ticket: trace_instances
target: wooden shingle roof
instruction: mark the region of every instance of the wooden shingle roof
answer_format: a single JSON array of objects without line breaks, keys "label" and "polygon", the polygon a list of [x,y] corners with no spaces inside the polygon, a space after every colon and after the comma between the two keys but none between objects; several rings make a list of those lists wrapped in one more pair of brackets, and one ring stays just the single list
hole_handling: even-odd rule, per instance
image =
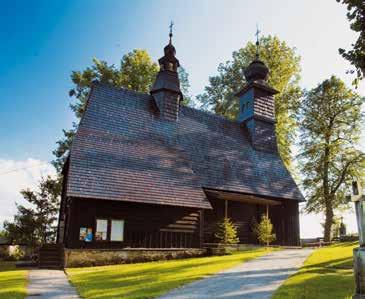
[{"label": "wooden shingle roof", "polygon": [[303,198],[294,181],[282,162],[278,154],[254,150],[247,138],[245,130],[237,123],[207,112],[181,106],[177,123],[161,119],[157,113],[150,95],[117,88],[99,83],[94,86],[89,98],[87,106],[71,148],[66,192],[66,196],[112,200],[117,200],[202,208],[211,208],[202,188],[208,188],[301,201]]}]

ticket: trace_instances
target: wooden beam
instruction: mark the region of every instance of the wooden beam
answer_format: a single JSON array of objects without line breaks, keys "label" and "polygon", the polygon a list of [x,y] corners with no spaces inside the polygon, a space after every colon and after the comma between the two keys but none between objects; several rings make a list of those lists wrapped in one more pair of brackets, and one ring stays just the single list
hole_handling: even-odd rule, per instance
[{"label": "wooden beam", "polygon": [[206,192],[208,196],[212,196],[214,198],[220,199],[224,200],[237,201],[250,204],[267,205],[273,206],[274,205],[279,205],[283,204],[281,202],[277,200],[269,199],[252,195],[245,194],[233,192],[222,191],[218,190],[206,189]]},{"label": "wooden beam", "polygon": [[228,201],[226,198],[225,203],[225,218],[228,218]]}]

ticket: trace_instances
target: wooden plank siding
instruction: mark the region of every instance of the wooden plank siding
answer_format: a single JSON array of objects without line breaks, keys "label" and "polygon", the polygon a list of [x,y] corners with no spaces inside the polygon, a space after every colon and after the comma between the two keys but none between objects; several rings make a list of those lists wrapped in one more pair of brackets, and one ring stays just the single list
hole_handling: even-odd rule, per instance
[{"label": "wooden plank siding", "polygon": [[[66,247],[71,248],[197,248],[202,247],[204,243],[212,243],[217,241],[214,236],[217,226],[217,222],[224,218],[225,200],[209,198],[214,210],[202,210],[198,209],[113,201],[84,199],[72,199],[66,221],[67,228]],[[292,246],[300,245],[299,232],[299,218],[298,203],[290,201],[283,201],[281,205],[269,207],[269,216],[273,224],[277,239],[273,244]],[[257,240],[252,231],[252,225],[255,219],[258,223],[261,217],[266,211],[266,207],[262,205],[249,204],[236,201],[228,201],[228,217],[232,219],[237,226],[240,243],[257,244]],[[123,219],[125,222],[123,242],[95,241],[88,243],[79,240],[79,227],[91,227],[95,236],[96,224],[97,219]]]},{"label": "wooden plank siding", "polygon": [[[282,205],[270,206],[269,209],[269,216],[272,222],[277,239],[273,244],[291,246],[297,246],[300,244],[299,225],[299,216],[298,203],[291,201],[283,201]],[[257,244],[258,242],[253,233],[253,224],[254,218],[258,223],[260,220],[262,215],[266,213],[266,206],[262,205],[248,204],[235,201],[228,201],[228,216],[237,226],[238,236],[240,240],[240,243]],[[224,218],[224,200],[218,199],[209,199],[213,207],[213,210],[205,211],[204,234],[206,244],[217,242],[214,236],[217,226],[217,222]]]},{"label": "wooden plank siding", "polygon": [[[257,242],[254,237],[252,233],[252,222],[253,218],[258,219],[258,214],[257,205],[248,204],[235,201],[228,201],[227,215],[237,226],[238,236],[240,240],[240,243],[245,243],[256,244]],[[214,235],[216,231],[217,227],[217,222],[224,218],[224,209],[225,201],[218,199],[209,199],[213,207],[213,210],[205,211],[204,235],[206,243],[212,243],[216,242]]]},{"label": "wooden plank siding", "polygon": [[[178,248],[199,248],[201,245],[201,223],[200,218],[201,210],[192,208],[187,208],[135,203],[113,201],[84,199],[73,199],[70,208],[71,220],[67,228],[67,237],[66,246],[69,248]],[[85,242],[79,240],[79,231],[80,227],[92,227],[95,236],[96,224],[96,219],[120,219],[124,220],[124,242],[101,241]]]}]

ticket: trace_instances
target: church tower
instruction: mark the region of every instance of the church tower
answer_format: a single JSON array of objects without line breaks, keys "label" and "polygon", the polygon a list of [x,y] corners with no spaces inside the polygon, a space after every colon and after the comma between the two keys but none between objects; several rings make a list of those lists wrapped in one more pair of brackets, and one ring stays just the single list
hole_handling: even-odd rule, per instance
[{"label": "church tower", "polygon": [[254,149],[271,152],[277,152],[277,144],[275,132],[275,108],[274,95],[279,92],[269,86],[267,82],[269,71],[268,67],[259,59],[259,42],[257,37],[256,48],[256,57],[247,68],[244,73],[247,83],[236,95],[239,99],[240,104],[240,108],[238,116],[238,122],[242,124],[248,131],[251,143]]},{"label": "church tower", "polygon": [[171,121],[177,121],[178,117],[180,102],[182,99],[182,93],[180,89],[180,82],[178,76],[177,70],[180,65],[179,60],[175,57],[176,53],[175,47],[172,44],[172,29],[173,23],[171,23],[170,28],[169,40],[169,44],[164,48],[164,56],[159,59],[160,70],[157,75],[154,83],[151,89],[150,93],[154,99],[161,116],[165,119]]}]

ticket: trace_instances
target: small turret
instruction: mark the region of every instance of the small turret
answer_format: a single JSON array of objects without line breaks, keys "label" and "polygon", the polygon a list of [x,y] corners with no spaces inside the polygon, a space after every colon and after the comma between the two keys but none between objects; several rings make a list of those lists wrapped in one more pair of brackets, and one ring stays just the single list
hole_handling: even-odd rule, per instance
[{"label": "small turret", "polygon": [[236,95],[240,100],[240,110],[238,116],[238,121],[248,130],[251,141],[253,147],[259,150],[263,150],[273,152],[277,151],[277,144],[275,132],[275,108],[274,95],[279,92],[268,85],[267,81],[269,74],[269,68],[259,58],[259,40],[258,35],[259,31],[257,31],[256,52],[256,56],[244,72],[245,78],[247,83]]},{"label": "small turret", "polygon": [[179,60],[175,57],[176,53],[176,49],[172,44],[172,29],[173,23],[171,22],[170,28],[169,39],[169,43],[164,49],[164,56],[159,59],[160,70],[157,75],[154,83],[151,89],[150,93],[153,97],[160,114],[164,119],[172,121],[177,121],[178,117],[180,102],[182,99],[182,93],[180,87],[180,82],[178,76],[177,70],[180,65]]}]

